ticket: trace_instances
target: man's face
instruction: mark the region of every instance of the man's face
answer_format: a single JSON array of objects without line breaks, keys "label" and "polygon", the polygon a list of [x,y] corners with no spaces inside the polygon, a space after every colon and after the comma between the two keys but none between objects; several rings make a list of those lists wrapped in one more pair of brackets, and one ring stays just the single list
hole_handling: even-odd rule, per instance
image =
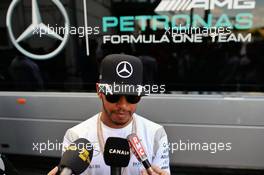
[{"label": "man's face", "polygon": [[119,97],[117,102],[109,102],[104,94],[101,94],[102,104],[103,102],[103,108],[106,115],[104,119],[111,127],[111,125],[114,127],[121,127],[125,126],[132,120],[132,116],[136,109],[137,103],[133,104],[128,102],[128,101],[125,96],[121,96]]}]

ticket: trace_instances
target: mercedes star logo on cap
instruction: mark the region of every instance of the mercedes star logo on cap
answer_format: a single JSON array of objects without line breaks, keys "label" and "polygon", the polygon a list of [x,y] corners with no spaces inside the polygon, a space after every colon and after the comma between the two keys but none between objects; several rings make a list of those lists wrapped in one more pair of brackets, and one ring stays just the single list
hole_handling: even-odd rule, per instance
[{"label": "mercedes star logo on cap", "polygon": [[116,68],[116,71],[119,77],[124,78],[128,78],[132,75],[133,71],[133,67],[132,66],[129,62],[125,61],[123,61],[119,63]]}]

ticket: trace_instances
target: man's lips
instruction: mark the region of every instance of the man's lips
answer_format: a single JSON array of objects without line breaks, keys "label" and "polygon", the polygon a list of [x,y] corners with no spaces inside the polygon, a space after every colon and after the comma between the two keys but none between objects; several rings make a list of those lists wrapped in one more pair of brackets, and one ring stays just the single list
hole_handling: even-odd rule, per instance
[{"label": "man's lips", "polygon": [[127,113],[115,113],[118,115],[127,115]]},{"label": "man's lips", "polygon": [[118,112],[114,114],[118,115],[116,116],[122,116],[120,117],[125,116],[126,116],[130,113],[126,112]]}]

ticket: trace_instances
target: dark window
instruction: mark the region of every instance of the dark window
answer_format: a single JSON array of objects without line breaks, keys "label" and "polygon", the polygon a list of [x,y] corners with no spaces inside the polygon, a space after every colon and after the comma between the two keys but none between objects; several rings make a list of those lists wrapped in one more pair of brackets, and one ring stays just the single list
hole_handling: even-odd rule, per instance
[{"label": "dark window", "polygon": [[[18,51],[12,45],[12,48],[0,47],[0,90],[17,91],[57,91],[94,92],[98,76],[99,65],[105,54],[120,53],[132,54],[140,57],[144,65],[145,84],[165,84],[167,93],[174,91],[181,91],[185,92],[194,91],[215,91],[219,92],[226,91],[235,92],[239,91],[250,92],[264,92],[264,62],[263,55],[264,45],[263,41],[264,33],[264,25],[263,8],[264,4],[261,0],[251,1],[256,3],[249,6],[245,3],[241,2],[236,5],[220,3],[216,4],[207,4],[213,9],[209,10],[205,6],[192,8],[190,4],[178,4],[172,0],[170,4],[165,0],[139,0],[135,1],[123,0],[103,0],[99,1],[87,1],[87,12],[89,39],[89,56],[87,56],[87,48],[84,27],[84,11],[83,1],[62,1],[70,20],[71,31],[69,39],[63,50],[52,58],[44,60],[32,59]],[[18,43],[28,52],[36,54],[47,54],[53,52],[62,42],[51,37],[34,35]],[[23,33],[32,22],[32,7],[30,1],[21,1],[14,10],[14,14],[12,18],[12,28],[16,39]],[[54,29],[63,38],[63,33],[58,31],[60,27],[64,26],[64,19],[58,8],[52,2],[41,0],[38,4],[43,23]],[[7,11],[10,4],[5,1],[1,2],[0,21],[5,21],[0,23],[0,46],[11,44],[5,22]],[[204,30],[213,27],[222,28],[227,36],[214,35],[214,32],[204,34]],[[180,36],[173,41],[171,35],[175,26],[186,26],[181,31],[184,35]],[[194,42],[190,38],[194,37],[193,32],[205,35],[201,36],[201,42]],[[144,35],[146,42],[126,42],[130,40],[139,40],[138,35]],[[159,40],[166,34],[169,41],[165,40],[159,44]],[[111,40],[104,41],[105,35],[114,36]],[[123,43],[119,41],[121,37],[134,36],[123,40]],[[183,36],[187,38],[185,41],[176,40]],[[250,40],[244,37],[250,35]],[[152,41],[148,42],[151,37]]]}]

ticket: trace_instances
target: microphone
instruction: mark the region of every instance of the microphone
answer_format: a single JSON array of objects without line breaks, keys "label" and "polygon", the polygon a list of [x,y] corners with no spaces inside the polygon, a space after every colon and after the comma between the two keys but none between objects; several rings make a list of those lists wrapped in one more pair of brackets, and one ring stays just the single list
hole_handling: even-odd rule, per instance
[{"label": "microphone", "polygon": [[135,155],[139,162],[141,162],[147,171],[147,172],[149,175],[153,174],[154,171],[153,170],[151,167],[151,165],[149,161],[148,160],[147,156],[141,143],[138,137],[135,133],[133,133],[129,135],[128,134],[127,139],[128,141],[132,151],[134,155]]},{"label": "microphone", "polygon": [[57,175],[69,175],[76,174],[74,175],[80,174],[85,171],[90,164],[93,156],[93,147],[92,145],[87,139],[83,138],[79,138],[71,144],[69,145],[71,146],[67,147],[65,152],[63,155],[59,164],[59,170],[57,173]]},{"label": "microphone", "polygon": [[130,149],[128,141],[126,139],[115,137],[109,137],[106,141],[104,151],[104,160],[106,164],[107,165],[111,167],[111,175],[121,175],[121,167],[127,167],[129,163],[130,159]]},{"label": "microphone", "polygon": [[3,159],[2,161],[1,153],[0,156],[0,174],[5,174],[5,165]]},{"label": "microphone", "polygon": [[14,175],[18,175],[19,173],[12,163],[10,161],[6,156],[0,153],[0,175],[10,174]]}]

